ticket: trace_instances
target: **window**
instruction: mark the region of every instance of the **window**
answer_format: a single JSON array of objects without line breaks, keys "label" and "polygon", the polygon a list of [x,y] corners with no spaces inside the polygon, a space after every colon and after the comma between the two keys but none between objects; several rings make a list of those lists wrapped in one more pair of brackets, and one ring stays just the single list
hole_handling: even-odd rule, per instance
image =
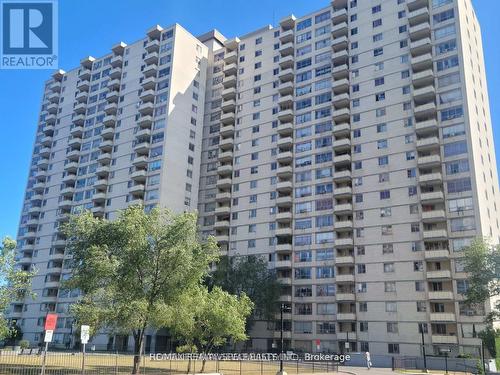
[{"label": "window", "polygon": [[390,343],[389,345],[388,343],[388,353],[393,354],[399,354],[399,344]]},{"label": "window", "polygon": [[453,119],[463,117],[463,110],[462,106],[456,106],[458,107],[454,107],[443,110],[440,113],[441,117],[441,121],[444,121]]},{"label": "window", "polygon": [[450,25],[437,29],[434,31],[434,35],[436,40],[441,39],[449,35],[455,35],[456,33],[456,29],[455,24],[450,24]]},{"label": "window", "polygon": [[447,58],[440,60],[437,61],[436,66],[438,71],[441,71],[449,69],[455,67],[459,65],[459,61],[458,56],[452,56]]},{"label": "window", "polygon": [[434,24],[437,24],[454,18],[454,10],[453,8],[433,15],[433,20]]},{"label": "window", "polygon": [[378,47],[380,48],[375,48],[373,52],[373,56],[375,57],[380,56],[383,54],[383,47]]},{"label": "window", "polygon": [[382,19],[376,19],[378,20],[374,20],[372,23],[373,28],[374,28],[378,27],[382,25]]}]

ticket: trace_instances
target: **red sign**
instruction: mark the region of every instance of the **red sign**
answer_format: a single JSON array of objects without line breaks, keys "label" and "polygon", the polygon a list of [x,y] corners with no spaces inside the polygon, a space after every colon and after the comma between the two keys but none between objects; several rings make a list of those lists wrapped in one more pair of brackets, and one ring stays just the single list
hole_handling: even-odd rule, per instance
[{"label": "red sign", "polygon": [[57,321],[57,314],[52,313],[48,313],[50,314],[47,314],[45,322],[45,328],[43,328],[47,331],[48,330],[55,330]]},{"label": "red sign", "polygon": [[315,341],[317,346],[320,346],[321,343],[319,339],[316,339]]}]

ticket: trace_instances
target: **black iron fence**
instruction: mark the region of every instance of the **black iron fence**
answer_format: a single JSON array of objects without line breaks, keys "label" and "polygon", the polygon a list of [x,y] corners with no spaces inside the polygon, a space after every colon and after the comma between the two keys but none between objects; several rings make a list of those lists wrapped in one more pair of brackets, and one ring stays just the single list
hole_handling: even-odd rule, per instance
[{"label": "black iron fence", "polygon": [[[280,365],[279,360],[238,360],[216,359],[203,361],[202,359],[171,359],[167,357],[156,357],[146,354],[140,357],[140,374],[193,374],[202,372],[207,373],[222,373],[226,375],[240,375],[244,374],[257,375],[274,375],[279,371]],[[93,375],[120,375],[131,374],[133,367],[133,355],[126,353],[101,353],[93,352],[85,354],[85,369],[82,368],[84,354],[68,352],[48,352],[45,361],[45,375],[74,375],[78,374]],[[0,352],[0,375],[41,375],[44,352],[36,350],[8,351],[4,350]],[[283,369],[289,374],[302,374],[338,372],[338,364],[331,362],[308,362],[301,359],[283,361]]]}]

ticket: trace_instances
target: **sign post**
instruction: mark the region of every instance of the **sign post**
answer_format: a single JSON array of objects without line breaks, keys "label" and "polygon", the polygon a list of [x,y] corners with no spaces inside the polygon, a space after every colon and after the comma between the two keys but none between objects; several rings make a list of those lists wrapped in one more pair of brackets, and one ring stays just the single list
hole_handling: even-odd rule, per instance
[{"label": "sign post", "polygon": [[89,340],[89,336],[90,326],[86,325],[81,325],[81,342],[83,345],[82,370],[81,373],[83,375],[85,374],[85,363],[86,345]]},{"label": "sign post", "polygon": [[52,340],[54,331],[56,327],[57,319],[57,314],[52,313],[48,313],[46,316],[44,329],[45,331],[44,339],[45,345],[45,349],[43,355],[42,367],[41,371],[41,375],[45,375],[46,362],[46,358],[48,349],[48,345]]}]

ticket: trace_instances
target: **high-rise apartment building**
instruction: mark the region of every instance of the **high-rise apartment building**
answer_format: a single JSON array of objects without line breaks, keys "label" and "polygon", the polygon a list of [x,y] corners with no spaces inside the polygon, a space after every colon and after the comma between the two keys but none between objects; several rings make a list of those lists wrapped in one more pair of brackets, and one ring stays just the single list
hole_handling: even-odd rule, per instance
[{"label": "high-rise apartment building", "polygon": [[[500,242],[498,181],[479,24],[470,0],[334,0],[330,5],[304,17],[287,17],[275,28],[269,26],[227,41],[217,30],[195,38],[179,27],[149,30],[147,38],[129,46],[119,43],[108,57],[83,60],[81,68],[65,73],[59,72],[47,83],[19,235],[20,263],[27,267],[33,264],[41,270],[34,283],[39,299],[14,304],[12,311],[30,340],[39,340],[45,309],[64,313],[68,302],[77,297],[57,289],[58,281],[71,271],[63,268],[64,242],[57,234],[57,225],[68,213],[87,208],[112,219],[115,212],[133,202],[170,207],[178,211],[199,208],[201,235],[213,234],[229,256],[263,255],[282,280],[286,346],[297,351],[365,351],[385,355],[420,355],[422,338],[436,353],[444,346],[455,352],[476,352],[480,343],[477,337],[490,306],[466,307],[462,299],[468,283],[460,261],[462,250],[476,235]],[[256,322],[250,345],[254,350],[270,350],[280,335],[274,322]],[[64,317],[55,337],[64,342],[70,333],[71,319]],[[158,351],[165,336],[149,338],[149,349]]]}]

